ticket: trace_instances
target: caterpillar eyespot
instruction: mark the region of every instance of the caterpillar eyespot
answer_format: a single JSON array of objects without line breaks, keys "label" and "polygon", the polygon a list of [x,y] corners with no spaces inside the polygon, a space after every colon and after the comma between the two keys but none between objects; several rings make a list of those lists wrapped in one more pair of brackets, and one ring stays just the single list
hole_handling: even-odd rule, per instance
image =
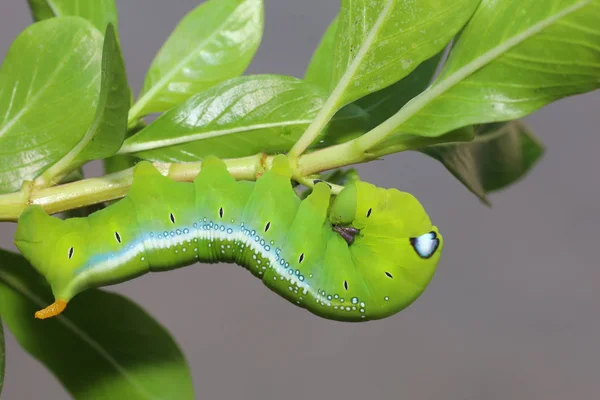
[{"label": "caterpillar eyespot", "polygon": [[[284,155],[274,157],[271,169],[261,175],[256,182],[238,182],[230,175],[222,161],[213,157],[205,158],[200,172],[193,182],[175,182],[160,174],[151,163],[143,161],[135,165],[133,183],[125,201],[119,201],[86,217],[62,220],[48,215],[38,206],[29,206],[19,218],[14,244],[49,283],[55,298],[55,304],[37,314],[38,318],[52,317],[64,309],[64,305],[82,291],[131,279],[151,271],[164,271],[198,262],[212,263],[217,262],[237,263],[263,281],[266,286],[293,304],[325,318],[343,321],[366,321],[388,317],[402,310],[420,296],[434,275],[444,242],[421,205],[412,195],[393,189],[382,189],[361,181],[352,181],[331,202],[331,189],[326,185],[316,185],[309,196],[302,201],[293,189],[289,164]],[[73,261],[64,263],[64,253]],[[79,253],[74,257],[75,246]]]},{"label": "caterpillar eyespot", "polygon": [[436,232],[432,231],[417,237],[410,238],[410,243],[414,249],[417,254],[423,259],[427,259],[433,256],[437,250],[440,245],[440,240],[437,236]]}]

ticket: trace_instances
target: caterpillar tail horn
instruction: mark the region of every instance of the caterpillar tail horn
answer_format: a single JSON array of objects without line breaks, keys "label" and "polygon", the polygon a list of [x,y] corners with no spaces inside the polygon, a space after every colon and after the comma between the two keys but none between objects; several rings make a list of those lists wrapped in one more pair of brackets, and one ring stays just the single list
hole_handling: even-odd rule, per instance
[{"label": "caterpillar tail horn", "polygon": [[45,319],[49,318],[54,317],[60,314],[66,309],[68,302],[64,300],[57,300],[49,306],[43,309],[36,312],[35,314],[35,318],[40,319]]}]

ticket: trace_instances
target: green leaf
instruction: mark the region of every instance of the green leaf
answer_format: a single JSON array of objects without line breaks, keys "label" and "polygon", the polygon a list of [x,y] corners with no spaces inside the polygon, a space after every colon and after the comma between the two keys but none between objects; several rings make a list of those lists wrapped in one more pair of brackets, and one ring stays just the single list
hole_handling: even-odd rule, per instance
[{"label": "green leaf", "polygon": [[541,143],[521,121],[513,121],[508,123],[482,125],[478,127],[475,139],[470,143],[448,144],[440,145],[423,148],[420,151],[438,160],[473,193],[486,204],[490,205],[485,194],[505,188],[523,177],[543,155],[544,149]]},{"label": "green leaf", "polygon": [[82,165],[88,161],[109,157],[118,151],[124,139],[127,128],[127,118],[129,109],[130,95],[123,56],[113,26],[109,25],[106,30],[103,49],[101,87],[95,117],[84,136],[80,140],[65,156],[43,174],[42,178],[56,183],[57,179]]},{"label": "green leaf", "polygon": [[86,131],[94,116],[100,87],[103,35],[84,19],[77,17],[51,18],[28,26],[15,40],[11,46],[0,70],[0,194],[19,190],[24,180],[32,180],[50,165],[54,164],[75,146]]},{"label": "green leaf", "polygon": [[[320,88],[297,78],[275,75],[249,75],[231,79],[193,97],[182,104],[166,112],[141,131],[125,141],[119,153],[132,153],[139,157],[155,161],[172,162],[197,161],[208,155],[230,158],[251,155],[263,151],[269,153],[288,151],[308,125],[322,104],[326,94]],[[338,130],[348,130],[349,121],[356,125],[353,115],[345,115],[335,122]]]},{"label": "green leaf", "polygon": [[0,317],[0,395],[1,395],[4,384],[5,366],[5,351],[4,330],[2,320]]},{"label": "green leaf", "polygon": [[23,348],[47,367],[59,380],[75,399],[188,399],[194,398],[191,378],[187,363],[181,351],[164,327],[133,302],[119,295],[96,289],[86,291],[73,300],[63,315],[47,320],[38,320],[33,317],[34,311],[50,303],[53,298],[45,281],[21,256],[7,251],[0,251],[3,261],[0,267],[0,312],[7,326]]},{"label": "green leaf", "polygon": [[338,24],[338,15],[332,21],[324,34],[311,59],[305,74],[305,80],[309,82],[317,85],[328,91],[329,91],[331,84],[333,68],[333,50],[335,46],[336,33]]},{"label": "green leaf", "polygon": [[88,20],[101,32],[105,32],[107,25],[110,24],[117,26],[117,8],[114,0],[28,0],[33,18],[37,21],[44,20],[50,18],[66,16],[79,16]]},{"label": "green leaf", "polygon": [[356,100],[353,104],[360,106],[369,116],[369,130],[379,125],[396,113],[410,100],[425,90],[432,80],[436,70],[440,62],[443,52],[441,52],[422,63],[407,76],[399,81],[381,90]]},{"label": "green leaf", "polygon": [[[537,0],[483,0],[470,22],[462,32],[450,54],[447,62],[433,85],[409,103],[389,120],[385,127],[381,127],[381,133],[393,131],[405,132],[427,136],[438,136],[460,126],[510,120],[520,118],[558,99],[598,88],[600,84],[600,47],[597,42],[600,35],[600,2],[596,0],[549,0],[541,2]],[[378,132],[373,134],[374,138],[380,136]]]},{"label": "green leaf", "polygon": [[107,158],[103,160],[104,168],[105,173],[108,174],[116,172],[133,167],[139,160],[137,157],[126,155],[116,155]]},{"label": "green leaf", "polygon": [[335,40],[332,82],[333,91],[332,95],[337,106],[342,106],[368,94],[384,88],[406,76],[421,63],[441,51],[452,38],[464,25],[472,14],[480,0],[457,0],[450,2],[446,0],[423,0],[419,1],[397,0],[375,1],[369,0],[342,0],[339,22]]},{"label": "green leaf", "polygon": [[185,16],[164,44],[153,61],[146,77],[140,98],[132,108],[130,115],[130,124],[134,123],[138,117],[154,112],[161,112],[181,103],[193,95],[235,76],[242,74],[252,59],[260,43],[263,31],[263,0],[208,0]]},{"label": "green leaf", "polygon": [[[422,63],[406,77],[386,88],[359,99],[343,108],[335,114],[333,121],[342,119],[349,111],[353,116],[363,114],[366,119],[362,131],[337,129],[332,132],[328,132],[323,142],[329,145],[342,143],[355,138],[376,127],[393,115],[405,104],[425,89],[433,77],[442,56],[442,52]],[[415,145],[420,146],[442,143],[446,141],[470,141],[473,137],[471,133],[463,130],[456,133],[434,140],[417,136],[410,137],[402,134],[392,134],[381,144],[371,150],[376,153],[386,146],[400,146],[403,150]],[[383,151],[382,154],[390,154]]]},{"label": "green leaf", "polygon": [[[440,52],[466,23],[474,11],[480,0],[457,0],[453,1],[441,0],[387,0],[383,1],[363,0],[343,0],[338,18],[333,53],[333,65],[331,89],[330,95],[323,107],[300,140],[295,144],[290,153],[295,158],[311,145],[326,124],[341,107],[369,94],[387,87],[405,77],[421,63]],[[321,51],[328,52],[327,36]]]}]

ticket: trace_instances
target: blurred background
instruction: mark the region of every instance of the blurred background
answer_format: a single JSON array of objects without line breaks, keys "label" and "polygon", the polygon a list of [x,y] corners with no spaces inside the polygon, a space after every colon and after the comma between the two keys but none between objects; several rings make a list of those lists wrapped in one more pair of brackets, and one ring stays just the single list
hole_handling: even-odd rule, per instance
[{"label": "blurred background", "polygon": [[[504,191],[491,196],[492,209],[485,207],[437,162],[418,153],[395,154],[357,168],[364,180],[413,193],[423,204],[447,241],[436,275],[424,295],[403,312],[385,320],[359,324],[327,321],[289,304],[241,268],[227,264],[197,265],[166,273],[148,275],[109,289],[129,296],[168,328],[189,359],[198,399],[407,399],[482,400],[507,399],[582,400],[600,398],[600,265],[598,258],[600,215],[600,92],[563,99],[525,118],[547,147],[547,154],[526,178]],[[277,73],[302,77],[315,45],[338,9],[340,0],[266,0],[264,40],[247,73]],[[153,56],[183,15],[199,4],[200,0],[119,0],[120,33],[131,84],[138,92]],[[7,374],[3,398],[9,400],[69,398],[58,382],[39,362],[24,353],[9,332],[7,339]],[[0,5],[0,54],[4,55],[14,38],[32,21],[25,0],[1,0]],[[0,247],[15,250],[12,241],[15,224],[0,224]],[[99,162],[85,167],[89,177],[102,173]]]}]

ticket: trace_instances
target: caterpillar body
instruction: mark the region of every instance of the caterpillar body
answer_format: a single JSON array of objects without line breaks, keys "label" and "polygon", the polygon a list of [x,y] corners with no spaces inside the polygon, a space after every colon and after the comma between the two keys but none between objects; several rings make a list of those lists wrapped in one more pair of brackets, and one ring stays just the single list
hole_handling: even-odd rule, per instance
[{"label": "caterpillar body", "polygon": [[294,304],[324,318],[345,321],[363,321],[383,318],[399,312],[419,297],[433,277],[443,246],[443,239],[421,205],[412,195],[393,189],[384,189],[359,181],[348,184],[332,202],[328,184],[319,181],[307,198],[301,201],[291,185],[291,170],[285,155],[274,157],[273,167],[254,182],[234,180],[222,160],[207,157],[193,183],[176,182],[160,174],[151,163],[143,161],[135,166],[132,188],[123,199],[86,217],[62,220],[48,215],[38,206],[30,206],[20,216],[14,243],[32,265],[46,278],[53,291],[55,303],[35,314],[39,319],[58,315],[75,295],[89,288],[115,284],[149,272],[168,270],[196,263],[237,263],[262,280],[265,285]]}]

